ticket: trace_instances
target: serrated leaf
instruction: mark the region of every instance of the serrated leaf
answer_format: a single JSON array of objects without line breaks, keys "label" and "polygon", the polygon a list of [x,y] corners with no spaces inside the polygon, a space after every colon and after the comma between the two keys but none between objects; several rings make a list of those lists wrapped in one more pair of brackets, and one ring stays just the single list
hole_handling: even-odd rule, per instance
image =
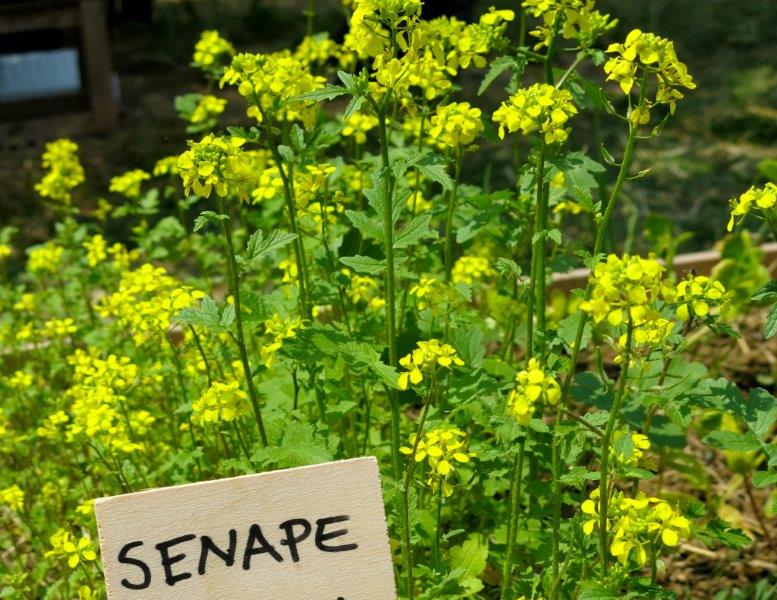
[{"label": "serrated leaf", "polygon": [[365,99],[364,96],[353,96],[343,113],[342,118],[345,120],[349,119],[350,117],[360,109]]},{"label": "serrated leaf", "polygon": [[210,223],[218,225],[223,221],[229,220],[229,216],[224,214],[220,214],[213,211],[203,211],[195,220],[193,230],[195,232],[199,231],[206,225]]},{"label": "serrated leaf", "polygon": [[735,528],[729,523],[718,517],[715,517],[709,521],[705,529],[696,531],[696,536],[709,546],[714,547],[716,542],[733,549],[739,549],[750,545],[752,540],[740,529]]},{"label": "serrated leaf", "polygon": [[429,229],[429,225],[431,220],[431,214],[427,212],[413,219],[399,232],[394,236],[394,249],[400,249],[408,247],[425,238],[433,237],[437,237],[437,232]]},{"label": "serrated leaf", "polygon": [[312,100],[316,101],[327,100],[331,100],[340,96],[347,94],[348,90],[344,87],[330,84],[316,90],[311,91],[296,97],[295,100],[298,101]]},{"label": "serrated leaf", "polygon": [[766,318],[764,330],[764,339],[767,340],[771,339],[777,332],[777,304],[771,308]]},{"label": "serrated leaf", "polygon": [[482,95],[495,80],[497,77],[510,67],[517,67],[518,65],[516,58],[509,56],[501,56],[492,61],[488,72],[485,76],[478,89],[478,96]]},{"label": "serrated leaf", "polygon": [[485,569],[487,564],[489,546],[488,541],[484,536],[475,535],[471,535],[463,544],[451,547],[449,552],[451,569],[457,573],[460,584],[467,589],[471,589],[478,584],[473,581],[478,579]]},{"label": "serrated leaf", "polygon": [[741,452],[756,451],[761,448],[760,443],[756,437],[750,433],[745,434],[729,431],[713,431],[704,438],[703,442],[708,445],[724,450],[736,451]]},{"label": "serrated leaf", "polygon": [[453,181],[447,172],[447,168],[445,163],[435,161],[433,155],[427,155],[418,161],[417,165],[420,172],[427,178],[440,184],[446,191],[452,189],[453,185]]},{"label": "serrated leaf", "polygon": [[295,152],[301,153],[305,147],[304,133],[302,129],[298,124],[294,123],[291,129],[290,136],[291,145]]},{"label": "serrated leaf", "polygon": [[386,268],[385,260],[380,260],[370,257],[359,255],[355,256],[349,257],[341,257],[340,262],[351,268],[358,273],[365,273],[375,275],[382,273]]},{"label": "serrated leaf", "polygon": [[753,474],[752,481],[754,486],[760,488],[777,485],[777,471],[758,471]]},{"label": "serrated leaf", "polygon": [[362,211],[346,210],[345,213],[348,218],[361,233],[364,238],[370,238],[378,240],[383,240],[383,234],[382,225],[379,220],[366,216]]},{"label": "serrated leaf", "polygon": [[251,235],[247,244],[246,253],[246,263],[257,261],[274,251],[286,246],[297,238],[297,234],[290,233],[280,230],[273,230],[266,239],[262,230],[257,230]]},{"label": "serrated leaf", "polygon": [[751,296],[751,301],[759,303],[762,302],[774,302],[777,298],[777,280],[772,279],[757,289]]}]

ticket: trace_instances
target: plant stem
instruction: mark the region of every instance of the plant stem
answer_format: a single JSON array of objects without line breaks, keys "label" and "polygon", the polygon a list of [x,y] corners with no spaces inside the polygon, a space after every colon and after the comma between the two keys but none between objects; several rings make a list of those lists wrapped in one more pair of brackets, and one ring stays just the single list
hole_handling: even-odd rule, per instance
[{"label": "plant stem", "polygon": [[608,546],[608,534],[607,525],[609,490],[609,460],[610,446],[614,430],[625,395],[628,376],[629,365],[631,358],[632,335],[634,327],[631,318],[629,317],[626,336],[625,348],[622,357],[622,364],[615,396],[607,425],[602,441],[600,459],[601,463],[599,489],[599,537],[599,550],[602,567],[602,583],[605,583],[608,572],[607,550]]},{"label": "plant stem", "polygon": [[[538,285],[538,272],[540,252],[544,252],[544,244],[539,243],[544,239],[542,233],[542,212],[544,181],[544,170],[546,151],[546,145],[543,139],[538,160],[536,179],[537,177],[535,219],[532,236],[537,238],[532,244],[531,263],[527,312],[527,330],[526,353],[527,359],[531,359],[534,355],[535,345],[534,319],[537,311],[544,312],[544,300],[542,307],[537,304],[539,298]],[[544,256],[541,264],[544,271]],[[541,322],[544,326],[544,315]]]},{"label": "plant stem", "polygon": [[[559,548],[558,549],[561,505],[560,462],[560,451],[559,430],[563,415],[566,410],[582,342],[583,333],[588,320],[588,313],[580,312],[580,319],[572,346],[569,364],[562,386],[553,434],[554,443],[552,449],[553,483],[553,533],[552,564],[554,584],[550,600],[554,600],[560,583],[558,570]],[[637,132],[637,127],[630,122],[627,142],[617,178],[600,221],[595,240],[592,255],[596,259],[602,249],[613,211],[628,173],[632,161]],[[593,282],[589,279],[584,296],[585,300],[590,299],[593,289]],[[644,105],[644,78],[641,88],[639,106]]]},{"label": "plant stem", "polygon": [[[268,443],[258,398],[248,357],[242,320],[242,315],[240,291],[240,276],[236,258],[231,229],[231,222],[226,219],[221,221],[221,226],[228,258],[228,270],[231,281],[230,285],[235,307],[236,339],[240,354],[241,361],[252,407],[263,447],[267,447]],[[226,202],[222,197],[221,202],[221,214],[227,214]]]},{"label": "plant stem", "polygon": [[449,193],[449,198],[447,215],[445,229],[445,254],[444,259],[446,282],[450,283],[453,264],[453,248],[454,244],[453,231],[453,221],[456,205],[458,188],[461,174],[462,152],[460,146],[455,149],[455,175],[453,187]]},{"label": "plant stem", "polygon": [[439,548],[440,544],[440,535],[441,513],[443,497],[442,488],[442,484],[437,492],[436,513],[436,524],[434,542],[432,548],[432,554],[434,567],[436,571],[441,572],[441,567],[440,552]]},{"label": "plant stem", "polygon": [[519,443],[518,453],[516,458],[511,482],[510,497],[510,510],[508,523],[507,548],[502,573],[501,600],[509,600],[510,585],[510,581],[512,573],[515,538],[517,530],[518,510],[521,495],[523,464],[526,437],[524,436]]}]

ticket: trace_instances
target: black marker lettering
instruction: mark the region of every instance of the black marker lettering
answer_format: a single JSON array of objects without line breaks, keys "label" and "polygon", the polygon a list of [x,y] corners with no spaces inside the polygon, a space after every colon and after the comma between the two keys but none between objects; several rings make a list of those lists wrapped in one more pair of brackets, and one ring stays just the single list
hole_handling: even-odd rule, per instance
[{"label": "black marker lettering", "polygon": [[[299,557],[297,545],[304,540],[310,535],[312,528],[310,522],[305,519],[290,519],[280,524],[279,528],[285,531],[285,538],[279,543],[289,546],[290,552],[293,562],[299,562]],[[295,536],[293,531],[296,524],[300,526],[304,529],[300,534]]]},{"label": "black marker lettering", "polygon": [[188,534],[174,539],[159,543],[154,547],[159,551],[162,560],[162,564],[165,574],[165,581],[170,586],[174,586],[177,582],[185,580],[193,576],[191,573],[181,573],[177,575],[173,575],[172,570],[172,565],[183,560],[186,555],[182,553],[171,557],[169,554],[169,549],[174,546],[196,538],[195,534]]},{"label": "black marker lettering", "polygon": [[235,561],[237,538],[237,533],[235,529],[230,529],[229,534],[229,545],[227,551],[221,550],[213,541],[209,536],[202,535],[201,540],[201,551],[198,568],[198,574],[201,575],[205,574],[208,553],[212,552],[224,561],[227,567],[231,567]]},{"label": "black marker lettering", "polygon": [[[258,524],[252,524],[250,528],[243,559],[243,570],[249,570],[252,556],[257,554],[268,553],[278,562],[282,562],[283,558],[271,544],[267,541],[262,532]],[[259,541],[259,547],[254,547],[255,541]]]},{"label": "black marker lettering", "polygon": [[337,546],[331,546],[324,543],[328,540],[345,535],[349,530],[343,529],[327,533],[324,531],[327,525],[346,521],[351,518],[346,515],[341,515],[316,520],[317,528],[315,538],[316,547],[320,550],[326,552],[341,552],[354,550],[358,548],[358,545],[354,543]]},{"label": "black marker lettering", "polygon": [[151,582],[151,572],[147,564],[141,560],[127,557],[127,553],[132,549],[143,545],[143,541],[138,541],[129,543],[122,547],[117,558],[119,563],[132,565],[137,567],[143,572],[143,581],[140,583],[132,583],[126,579],[121,579],[121,585],[130,590],[140,590],[148,588]]}]

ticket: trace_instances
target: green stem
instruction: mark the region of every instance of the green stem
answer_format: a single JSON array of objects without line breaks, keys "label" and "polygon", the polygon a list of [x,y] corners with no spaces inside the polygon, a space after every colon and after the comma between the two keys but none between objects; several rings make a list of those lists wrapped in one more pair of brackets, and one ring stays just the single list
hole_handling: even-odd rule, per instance
[{"label": "green stem", "polygon": [[[566,410],[582,342],[583,333],[588,320],[588,314],[580,311],[580,319],[572,346],[568,369],[563,382],[556,417],[553,435],[554,442],[552,448],[553,486],[553,516],[552,561],[554,584],[550,598],[554,600],[560,583],[558,570],[559,548],[559,536],[561,505],[561,484],[559,480],[561,475],[560,454],[560,427],[563,415]],[[600,221],[595,240],[592,256],[596,257],[601,253],[614,209],[631,165],[638,128],[630,122],[627,142],[617,178]],[[590,299],[593,289],[593,281],[589,279],[584,296],[586,300]],[[644,76],[641,88],[639,106],[644,106]]]},{"label": "green stem", "polygon": [[443,497],[442,486],[441,484],[437,494],[436,511],[436,524],[434,542],[432,548],[432,552],[433,562],[435,570],[439,572],[441,571],[440,549],[440,536],[441,514]]},{"label": "green stem", "polygon": [[[231,222],[227,219],[221,221],[221,226],[228,258],[228,270],[231,281],[231,292],[234,300],[235,312],[236,339],[240,354],[241,361],[252,407],[263,447],[267,447],[268,443],[257,393],[254,385],[252,371],[249,362],[242,319],[240,288],[240,279],[239,268],[237,264],[231,229]],[[227,214],[226,202],[222,197],[220,201],[222,214]]]},{"label": "green stem", "polygon": [[622,364],[617,387],[617,391],[604,435],[602,439],[601,454],[601,463],[599,489],[599,551],[602,568],[602,583],[605,583],[608,572],[607,550],[609,533],[607,527],[609,491],[609,461],[610,445],[621,407],[625,396],[631,352],[633,325],[631,318],[629,318],[624,352],[622,356]]},{"label": "green stem", "polygon": [[521,493],[524,452],[526,439],[525,435],[519,443],[519,448],[515,463],[511,482],[510,497],[510,510],[508,523],[507,548],[502,573],[502,582],[500,599],[504,600],[509,600],[510,583],[513,565],[513,558],[517,528],[518,512]]},{"label": "green stem", "polygon": [[446,282],[450,283],[453,264],[453,251],[454,243],[453,220],[456,206],[458,189],[461,173],[462,153],[461,148],[457,147],[455,151],[455,176],[453,186],[449,194],[448,208],[445,229],[445,270]]},{"label": "green stem", "polygon": [[[540,251],[544,252],[544,248],[542,232],[542,209],[544,193],[544,175],[545,159],[547,147],[543,139],[540,151],[537,168],[537,177],[535,218],[532,236],[538,237],[532,244],[531,262],[527,314],[527,330],[526,353],[527,359],[534,357],[535,343],[534,320],[538,310],[544,313],[544,305],[538,306],[539,293],[538,276],[540,263],[544,271],[544,258],[540,261]],[[544,326],[544,315],[541,322]]]}]

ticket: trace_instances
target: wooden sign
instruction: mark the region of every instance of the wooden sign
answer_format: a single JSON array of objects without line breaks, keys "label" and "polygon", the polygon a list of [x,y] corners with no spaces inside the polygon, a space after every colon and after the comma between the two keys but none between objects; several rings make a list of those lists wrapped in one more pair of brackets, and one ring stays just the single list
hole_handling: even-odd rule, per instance
[{"label": "wooden sign", "polygon": [[158,599],[217,600],[396,600],[396,595],[377,460],[369,457],[252,475],[157,489],[95,500],[95,507],[109,600],[153,600]]}]

